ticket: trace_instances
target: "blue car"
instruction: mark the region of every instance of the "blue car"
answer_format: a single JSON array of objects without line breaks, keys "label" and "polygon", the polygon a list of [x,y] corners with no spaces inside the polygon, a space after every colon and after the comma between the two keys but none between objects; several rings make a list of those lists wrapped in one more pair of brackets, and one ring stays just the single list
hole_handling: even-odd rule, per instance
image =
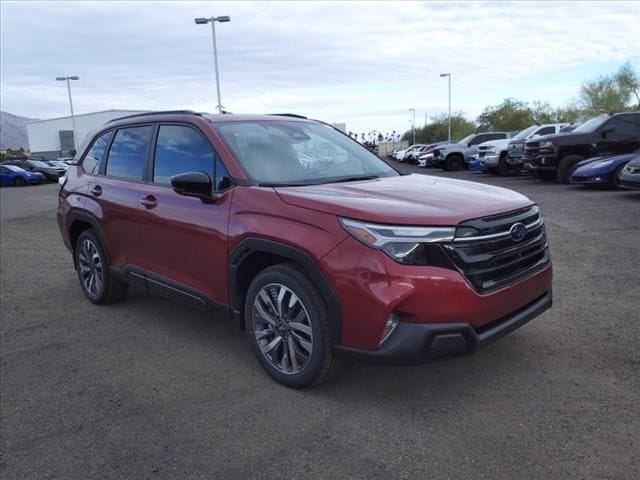
[{"label": "blue car", "polygon": [[15,185],[20,186],[28,184],[33,184],[42,183],[46,181],[45,175],[39,172],[31,172],[14,165],[9,165],[5,164],[0,166],[0,185]]},{"label": "blue car", "polygon": [[604,156],[587,159],[579,162],[573,171],[569,181],[574,184],[595,185],[614,187],[618,187],[618,178],[620,173],[626,164],[632,160],[640,157],[640,149],[632,153],[613,156]]},{"label": "blue car", "polygon": [[475,172],[483,173],[487,173],[487,171],[486,167],[483,162],[482,162],[478,159],[477,155],[471,155],[469,161],[468,165],[470,171]]}]

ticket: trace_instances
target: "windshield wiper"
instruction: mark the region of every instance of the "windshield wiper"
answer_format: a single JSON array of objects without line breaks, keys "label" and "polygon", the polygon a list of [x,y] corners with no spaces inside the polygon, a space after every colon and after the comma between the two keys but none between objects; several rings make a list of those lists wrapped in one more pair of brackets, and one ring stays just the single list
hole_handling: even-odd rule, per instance
[{"label": "windshield wiper", "polygon": [[262,182],[257,184],[260,187],[295,187],[312,185],[311,183],[297,182],[288,183],[272,182]]},{"label": "windshield wiper", "polygon": [[379,178],[379,176],[377,175],[363,175],[359,176],[354,176],[341,178],[324,182],[325,183],[338,183],[355,181],[364,180],[370,180]]}]

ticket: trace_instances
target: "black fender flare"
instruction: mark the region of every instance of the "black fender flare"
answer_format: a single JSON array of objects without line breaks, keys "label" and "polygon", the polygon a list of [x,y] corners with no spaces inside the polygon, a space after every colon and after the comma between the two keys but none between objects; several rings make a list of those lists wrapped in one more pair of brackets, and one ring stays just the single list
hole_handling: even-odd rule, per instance
[{"label": "black fender flare", "polygon": [[229,291],[234,316],[239,320],[241,328],[244,328],[243,309],[243,298],[237,292],[238,280],[238,272],[244,261],[248,259],[250,255],[257,252],[271,254],[288,259],[297,263],[309,277],[320,292],[327,307],[330,321],[330,335],[334,346],[340,343],[342,325],[340,306],[336,294],[328,281],[312,257],[304,251],[292,245],[280,242],[257,237],[248,237],[239,242],[229,254]]},{"label": "black fender flare", "polygon": [[[81,221],[89,224],[100,240],[108,264],[111,265],[107,244],[105,242],[103,233],[98,220],[93,215],[78,211],[72,211],[66,216],[65,223],[65,228],[68,234],[70,235],[71,227],[75,221]],[[75,261],[76,263],[75,254],[75,245],[71,244],[70,246],[74,263],[74,268],[76,268]]]}]

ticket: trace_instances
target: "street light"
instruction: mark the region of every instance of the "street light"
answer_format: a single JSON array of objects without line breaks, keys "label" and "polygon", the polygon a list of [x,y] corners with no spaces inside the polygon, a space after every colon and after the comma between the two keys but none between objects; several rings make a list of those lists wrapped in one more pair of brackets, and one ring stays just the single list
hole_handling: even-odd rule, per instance
[{"label": "street light", "polygon": [[415,123],[415,108],[411,108],[408,110],[413,112],[412,131],[413,129],[413,144],[417,143],[416,142],[416,138]]},{"label": "street light", "polygon": [[66,77],[56,77],[56,81],[66,81],[67,85],[69,102],[70,106],[73,134],[74,149],[77,151],[78,147],[76,135],[76,129],[74,113],[71,92],[70,84],[70,80],[79,80],[79,76],[68,76]]},{"label": "street light", "polygon": [[448,117],[448,142],[451,143],[451,74],[449,73],[443,73],[439,75],[441,76],[439,77],[448,77],[448,98],[449,102],[448,108],[449,112]]},{"label": "street light", "polygon": [[217,96],[217,100],[218,104],[217,107],[219,114],[222,114],[222,108],[220,90],[220,85],[218,69],[217,50],[216,46],[215,23],[218,22],[223,23],[230,22],[230,16],[220,16],[218,17],[212,17],[206,18],[200,17],[194,19],[194,22],[199,25],[211,23],[212,31],[212,36],[214,59],[214,66],[216,82]]}]

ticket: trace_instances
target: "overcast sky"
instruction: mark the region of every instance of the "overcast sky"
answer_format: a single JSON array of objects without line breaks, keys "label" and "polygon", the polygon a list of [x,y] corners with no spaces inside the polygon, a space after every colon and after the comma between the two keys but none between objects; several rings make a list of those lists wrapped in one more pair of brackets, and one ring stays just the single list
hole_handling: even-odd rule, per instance
[{"label": "overcast sky", "polygon": [[640,72],[640,1],[575,2],[394,2],[390,3],[344,2],[105,2],[15,2],[1,0],[1,109],[17,115],[44,118],[68,115],[68,103],[65,85],[54,80],[57,75],[80,75],[80,80],[72,83],[75,113],[112,109],[190,109],[213,112],[216,103],[210,26],[194,25],[193,17],[231,15],[231,23],[217,24],[217,34],[223,105],[232,112],[294,112],[333,122],[347,122],[347,129],[361,132],[373,129],[402,131],[410,128],[410,108],[416,107],[418,124],[424,124],[425,114],[434,115],[447,110],[447,84],[440,72],[452,72],[453,109],[474,118],[486,106],[510,96],[529,101],[542,99],[559,106],[577,94],[581,81],[614,71],[628,60]]}]

